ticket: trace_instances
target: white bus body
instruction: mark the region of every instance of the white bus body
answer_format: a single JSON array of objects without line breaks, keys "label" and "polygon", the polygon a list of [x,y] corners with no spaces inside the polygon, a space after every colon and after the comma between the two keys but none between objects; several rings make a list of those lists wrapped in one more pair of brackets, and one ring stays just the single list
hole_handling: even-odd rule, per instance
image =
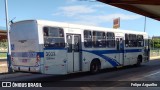
[{"label": "white bus body", "polygon": [[11,36],[12,68],[13,70],[17,71],[36,72],[46,74],[66,74],[79,72],[83,72],[87,71],[96,72],[101,69],[130,65],[138,64],[149,61],[149,48],[148,35],[144,32],[140,32],[123,30],[106,28],[97,27],[81,25],[65,23],[40,20],[26,20],[20,21],[15,23],[11,25],[10,38]]}]

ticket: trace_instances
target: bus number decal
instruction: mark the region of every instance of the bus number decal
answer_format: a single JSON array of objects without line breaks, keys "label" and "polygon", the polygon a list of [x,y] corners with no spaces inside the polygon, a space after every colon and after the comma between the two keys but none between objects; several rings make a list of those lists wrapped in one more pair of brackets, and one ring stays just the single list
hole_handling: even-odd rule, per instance
[{"label": "bus number decal", "polygon": [[55,56],[55,52],[46,52],[46,56]]}]

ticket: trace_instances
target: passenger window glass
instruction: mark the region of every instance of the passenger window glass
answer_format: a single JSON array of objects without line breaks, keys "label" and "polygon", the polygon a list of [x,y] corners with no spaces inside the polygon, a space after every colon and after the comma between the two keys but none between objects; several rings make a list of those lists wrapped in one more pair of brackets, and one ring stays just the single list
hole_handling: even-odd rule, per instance
[{"label": "passenger window glass", "polygon": [[67,35],[67,42],[68,46],[67,44],[68,48],[67,46],[68,53],[72,52],[72,36],[71,35]]},{"label": "passenger window glass", "polygon": [[136,43],[137,38],[136,40],[136,35],[134,34],[129,34],[129,47],[137,47],[137,41]]},{"label": "passenger window glass", "polygon": [[96,47],[106,47],[106,39],[105,32],[93,31],[93,46]]},{"label": "passenger window glass", "polygon": [[48,27],[44,27],[43,29],[44,33],[44,36],[49,36],[49,31],[48,33],[49,29]]},{"label": "passenger window glass", "polygon": [[44,44],[45,48],[64,48],[65,46],[64,37],[64,33],[62,28],[56,27],[45,27],[43,28],[44,34]]},{"label": "passenger window glass", "polygon": [[137,46],[139,47],[143,47],[144,45],[144,40],[142,35],[137,35]]},{"label": "passenger window glass", "polygon": [[79,44],[80,40],[79,42],[79,38],[80,37],[76,36],[74,38],[74,52],[79,52],[80,46],[80,42]]},{"label": "passenger window glass", "polygon": [[137,47],[137,36],[134,34],[125,34],[125,46],[128,47]]},{"label": "passenger window glass", "polygon": [[134,33],[133,38],[133,47],[137,47],[137,37]]},{"label": "passenger window glass", "polygon": [[125,34],[125,47],[129,47],[129,39],[128,34]]},{"label": "passenger window glass", "polygon": [[84,46],[87,47],[87,48],[92,47],[92,36],[91,31],[87,30],[85,30],[84,33]]},{"label": "passenger window glass", "polygon": [[115,46],[115,36],[113,32],[107,32],[107,36],[106,34],[107,38],[107,47],[110,48],[114,48]]}]

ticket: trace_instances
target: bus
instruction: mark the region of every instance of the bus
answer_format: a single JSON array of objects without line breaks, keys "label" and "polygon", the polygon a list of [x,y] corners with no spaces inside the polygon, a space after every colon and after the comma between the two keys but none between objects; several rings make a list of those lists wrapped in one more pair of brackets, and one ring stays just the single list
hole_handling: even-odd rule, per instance
[{"label": "bus", "polygon": [[127,30],[123,30],[108,28],[99,27],[83,25],[51,21],[41,20],[24,20],[16,22],[11,25],[10,35],[11,41],[11,66],[14,71],[33,72],[44,74],[67,74],[81,72],[87,72],[96,73],[102,69],[108,68],[121,67],[129,65],[142,65],[140,64],[149,61],[149,42],[147,33]]}]

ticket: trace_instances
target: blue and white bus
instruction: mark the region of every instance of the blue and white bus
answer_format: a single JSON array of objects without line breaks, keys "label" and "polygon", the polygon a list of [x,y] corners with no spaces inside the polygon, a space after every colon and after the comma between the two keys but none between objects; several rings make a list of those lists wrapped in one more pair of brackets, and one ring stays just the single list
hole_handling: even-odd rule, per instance
[{"label": "blue and white bus", "polygon": [[149,44],[148,37],[147,33],[127,30],[122,30],[116,29],[106,28],[91,26],[81,25],[50,21],[40,20],[26,20],[20,21],[15,23],[11,25],[11,30],[10,35],[11,39],[11,43],[12,69],[16,71],[36,72],[44,74],[67,74],[79,72],[84,72],[89,71],[93,73],[97,72],[102,69],[122,66],[133,65],[139,65],[144,62],[149,62]]}]

